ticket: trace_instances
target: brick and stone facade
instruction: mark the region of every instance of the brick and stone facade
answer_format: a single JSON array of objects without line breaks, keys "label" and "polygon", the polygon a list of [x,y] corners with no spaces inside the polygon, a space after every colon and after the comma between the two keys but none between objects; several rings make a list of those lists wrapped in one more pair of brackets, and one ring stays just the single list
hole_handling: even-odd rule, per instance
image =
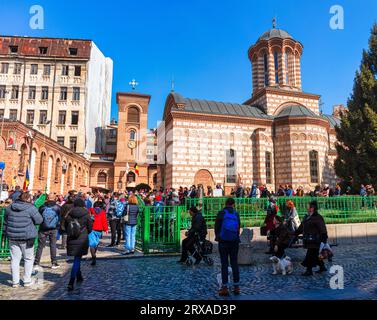
[{"label": "brick and stone facade", "polygon": [[277,190],[279,185],[292,184],[295,189],[300,185],[309,190],[320,184],[335,185],[336,179],[333,165],[336,157],[335,144],[336,140],[335,127],[340,121],[337,117],[321,114],[319,107],[320,95],[302,92],[301,70],[300,63],[303,47],[301,43],[295,40],[284,30],[271,29],[260,37],[255,45],[249,49],[248,55],[252,65],[252,81],[253,85],[252,96],[243,104],[227,103],[185,98],[177,93],[171,93],[166,100],[164,118],[164,140],[160,139],[159,148],[164,148],[167,160],[158,166],[158,174],[159,184],[165,187],[177,187],[201,183],[205,186],[222,184],[228,192],[239,184],[250,186],[254,183],[267,185],[270,190]]},{"label": "brick and stone facade", "polygon": [[[29,190],[33,192],[40,191],[54,192],[58,194],[66,194],[69,190],[88,191],[89,187],[90,162],[82,156],[59,144],[55,141],[35,130],[18,121],[2,121],[0,137],[0,161],[5,162],[6,167],[4,171],[4,183],[11,188],[17,186],[23,186],[27,168],[29,168]],[[30,133],[33,138],[30,140]]]}]

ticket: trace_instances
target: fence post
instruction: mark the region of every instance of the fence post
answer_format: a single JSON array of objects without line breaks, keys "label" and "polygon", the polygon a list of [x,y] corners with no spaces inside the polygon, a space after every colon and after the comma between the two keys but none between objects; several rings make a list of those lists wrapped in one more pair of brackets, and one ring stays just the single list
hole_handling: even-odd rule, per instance
[{"label": "fence post", "polygon": [[177,216],[176,225],[176,231],[175,229],[176,235],[176,252],[180,252],[181,240],[180,242],[181,230],[181,215],[184,210],[185,207],[179,206],[178,208],[177,206],[177,211],[176,218]]},{"label": "fence post", "polygon": [[143,233],[142,237],[143,243],[142,248],[143,246],[143,253],[147,254],[148,253],[149,253],[150,232],[150,207],[146,206],[143,207],[144,214],[143,229]]}]

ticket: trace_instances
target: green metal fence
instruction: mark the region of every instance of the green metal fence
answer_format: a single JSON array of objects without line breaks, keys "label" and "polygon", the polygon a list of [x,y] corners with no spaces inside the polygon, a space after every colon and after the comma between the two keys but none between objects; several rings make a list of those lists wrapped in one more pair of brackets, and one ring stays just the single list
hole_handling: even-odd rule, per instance
[{"label": "green metal fence", "polygon": [[8,240],[5,236],[4,229],[5,208],[1,208],[0,215],[0,259],[6,258],[10,256],[9,248],[8,244]]},{"label": "green metal fence", "polygon": [[[277,198],[277,203],[280,215],[284,214],[286,207],[286,200],[293,200],[300,217],[301,218],[306,214],[310,201],[317,200],[320,212],[324,217],[326,224],[333,224],[354,223],[377,222],[377,197],[373,196],[366,197],[356,196],[342,196],[340,197],[319,197],[315,198],[311,197],[281,197]],[[257,227],[262,225],[265,217],[268,204],[268,199],[264,198],[234,198],[236,203],[236,209],[240,215],[242,227]],[[213,227],[218,211],[224,208],[226,199],[229,198],[189,198],[185,199],[185,212],[192,206],[202,208],[203,215],[205,216],[209,227]],[[184,212],[181,225],[186,228],[190,223],[190,215]]]},{"label": "green metal fence", "polygon": [[138,217],[138,225],[136,233],[136,242],[137,248],[145,253],[177,252],[179,252],[180,248],[181,215],[185,208],[181,206],[166,206],[160,207],[146,206],[142,205],[140,208],[140,213]]}]

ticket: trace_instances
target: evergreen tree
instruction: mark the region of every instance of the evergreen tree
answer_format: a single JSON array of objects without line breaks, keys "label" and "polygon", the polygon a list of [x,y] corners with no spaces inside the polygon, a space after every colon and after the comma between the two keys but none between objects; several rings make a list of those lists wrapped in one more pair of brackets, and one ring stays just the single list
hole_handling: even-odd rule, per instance
[{"label": "evergreen tree", "polygon": [[348,112],[342,115],[341,126],[336,128],[338,142],[336,146],[338,157],[335,162],[335,168],[337,175],[343,179],[345,183],[352,185],[354,190],[359,190],[361,184],[373,184],[376,189],[377,186],[377,22],[372,28],[368,51],[364,49],[360,70],[356,72],[356,76],[354,82],[353,92],[348,102]]}]

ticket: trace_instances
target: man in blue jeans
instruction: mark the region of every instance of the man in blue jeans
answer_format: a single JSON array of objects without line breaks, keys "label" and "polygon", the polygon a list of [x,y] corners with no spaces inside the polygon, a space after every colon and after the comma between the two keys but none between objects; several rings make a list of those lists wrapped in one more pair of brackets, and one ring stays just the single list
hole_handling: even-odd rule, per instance
[{"label": "man in blue jeans", "polygon": [[235,210],[235,200],[229,197],[226,202],[224,209],[218,213],[215,223],[215,233],[216,237],[215,239],[218,243],[219,252],[221,261],[222,287],[219,291],[220,296],[229,296],[228,283],[228,273],[229,259],[232,270],[233,278],[233,293],[237,295],[240,294],[240,290],[239,283],[240,279],[238,261],[238,254],[240,239],[240,220],[239,215]]}]

